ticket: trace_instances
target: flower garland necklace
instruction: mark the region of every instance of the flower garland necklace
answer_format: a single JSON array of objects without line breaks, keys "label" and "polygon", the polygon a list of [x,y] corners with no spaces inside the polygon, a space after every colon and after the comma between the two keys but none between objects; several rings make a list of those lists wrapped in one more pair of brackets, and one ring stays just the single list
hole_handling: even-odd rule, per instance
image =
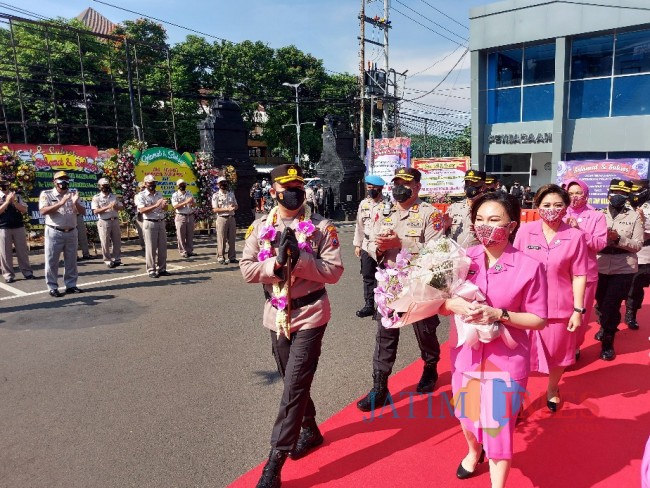
[{"label": "flower garland necklace", "polygon": [[[271,305],[277,310],[276,317],[276,331],[279,338],[281,331],[288,340],[290,337],[290,325],[288,321],[288,315],[287,311],[288,301],[287,297],[289,284],[286,280],[273,284],[273,292],[271,300]],[[258,237],[261,242],[260,249],[257,256],[260,263],[274,256],[272,243],[278,234],[275,225],[277,222],[279,206],[275,206],[269,213],[266,219],[265,225],[261,227]],[[296,234],[299,249],[313,254],[313,250],[307,240],[315,230],[315,225],[310,221],[311,211],[308,206],[304,206],[304,214],[300,217],[300,221],[296,227]]]}]

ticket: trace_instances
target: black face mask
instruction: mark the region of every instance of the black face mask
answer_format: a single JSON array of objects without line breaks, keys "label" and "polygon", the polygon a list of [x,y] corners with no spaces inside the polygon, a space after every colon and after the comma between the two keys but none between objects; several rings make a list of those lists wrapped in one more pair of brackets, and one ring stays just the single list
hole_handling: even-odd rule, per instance
[{"label": "black face mask", "polygon": [[613,194],[609,195],[609,201],[611,206],[616,209],[620,209],[624,207],[625,203],[628,201],[628,197],[624,195],[616,194]]},{"label": "black face mask", "polygon": [[181,191],[185,191],[186,189],[186,185],[184,184],[180,185],[179,186],[179,190]]},{"label": "black face mask", "polygon": [[69,187],[69,182],[67,181],[61,181],[56,183],[62,190],[67,190]]},{"label": "black face mask", "polygon": [[471,199],[476,197],[477,196],[481,193],[481,187],[469,186],[465,188],[465,193],[467,197]]},{"label": "black face mask", "polygon": [[374,188],[368,190],[368,196],[373,199],[377,198],[378,195],[379,197],[380,192],[378,189],[374,189]]},{"label": "black face mask", "polygon": [[228,188],[228,186],[226,185],[219,185],[219,188],[222,190],[226,191]]},{"label": "black face mask", "polygon": [[105,185],[103,186],[101,186],[100,191],[104,193],[109,193],[110,191],[110,187]]},{"label": "black face mask", "polygon": [[397,202],[402,203],[410,199],[413,193],[411,189],[403,185],[397,185],[393,187],[392,192],[393,197]]},{"label": "black face mask", "polygon": [[156,186],[155,182],[154,184],[147,184],[146,186],[147,190],[151,191],[155,191],[156,187]]},{"label": "black face mask", "polygon": [[276,194],[278,202],[287,209],[292,211],[296,210],[302,206],[305,200],[305,190],[300,188],[286,188],[283,192],[279,192]]}]

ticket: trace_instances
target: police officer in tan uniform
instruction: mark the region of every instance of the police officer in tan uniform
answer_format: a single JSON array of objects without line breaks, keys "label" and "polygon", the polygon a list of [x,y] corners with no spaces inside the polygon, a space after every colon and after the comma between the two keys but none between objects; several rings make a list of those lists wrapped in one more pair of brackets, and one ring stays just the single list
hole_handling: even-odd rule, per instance
[{"label": "police officer in tan uniform", "polygon": [[[316,410],[310,395],[310,389],[320,355],[322,339],[331,316],[331,309],[325,285],[337,283],[344,270],[342,262],[337,231],[330,221],[317,214],[309,214],[309,209],[305,204],[303,169],[293,163],[275,167],[271,173],[271,195],[280,204],[250,226],[246,234],[245,245],[240,265],[244,279],[249,283],[262,283],[265,299],[263,323],[269,329],[273,353],[284,387],[279,410],[271,436],[271,450],[257,488],[280,487],[280,470],[289,454],[296,461],[324,441],[315,420]],[[292,263],[291,302],[286,294],[287,262]],[[290,323],[283,321],[290,305]]]},{"label": "police officer in tan uniform", "polygon": [[639,326],[636,315],[643,303],[644,297],[644,288],[650,286],[650,203],[648,200],[650,196],[649,181],[646,179],[633,182],[632,197],[630,202],[632,206],[642,218],[644,233],[643,248],[637,253],[638,263],[638,270],[634,277],[626,302],[626,310],[624,321],[630,330],[638,330]]},{"label": "police officer in tan uniform", "polygon": [[194,222],[194,198],[191,192],[186,190],[186,183],[182,178],[176,181],[177,191],[172,195],[171,200],[172,205],[175,210],[175,223],[178,249],[182,257],[187,258],[193,256]]},{"label": "police officer in tan uniform", "polygon": [[112,192],[109,180],[105,178],[101,178],[98,182],[100,192],[92,197],[91,206],[94,214],[98,216],[97,227],[100,240],[103,259],[105,264],[111,269],[121,265],[121,232],[118,211],[122,209],[123,205]]},{"label": "police officer in tan uniform", "polygon": [[66,287],[66,293],[79,293],[83,291],[77,287],[78,272],[77,267],[77,248],[78,244],[77,229],[77,215],[85,213],[85,207],[80,201],[78,193],[69,191],[69,177],[66,172],[60,171],[54,174],[54,189],[42,191],[39,198],[39,211],[45,218],[45,277],[50,296],[55,297],[60,297],[64,295],[58,291],[58,273],[59,259],[62,251],[64,260],[64,283]]},{"label": "police officer in tan uniform", "polygon": [[364,307],[357,311],[356,315],[361,318],[374,315],[374,290],[376,286],[376,280],[375,276],[377,264],[374,258],[367,253],[368,248],[370,229],[372,225],[374,214],[382,201],[382,190],[385,183],[382,177],[375,175],[367,175],[365,179],[367,192],[367,196],[359,205],[353,241],[355,248],[355,255],[360,258],[361,268],[361,273],[363,281],[364,293]]},{"label": "police officer in tan uniform", "polygon": [[23,216],[28,210],[27,205],[19,194],[14,191],[9,191],[9,182],[0,175],[0,269],[7,284],[15,282],[12,247],[15,251],[19,268],[26,280],[35,279],[29,261],[27,239]]},{"label": "police officer in tan uniform", "polygon": [[607,246],[597,254],[599,272],[596,299],[601,327],[595,338],[602,341],[600,358],[607,361],[615,359],[614,338],[621,319],[620,308],[621,304],[627,297],[635,274],[638,270],[637,252],[642,248],[644,231],[641,218],[637,212],[628,205],[632,190],[632,182],[613,178],[610,183],[608,195],[609,205],[604,211],[606,217],[608,230],[607,239]]},{"label": "police officer in tan uniform", "polygon": [[498,180],[497,179],[494,175],[486,174],[485,179],[485,192],[491,192],[496,190],[497,188],[497,184]]},{"label": "police officer in tan uniform", "polygon": [[446,212],[445,222],[447,223],[448,227],[446,231],[447,236],[453,239],[462,247],[467,248],[479,244],[471,229],[471,220],[470,216],[471,206],[471,201],[476,197],[485,191],[485,183],[486,175],[484,171],[468,170],[465,175],[465,187],[464,189],[466,197],[463,201],[454,203],[449,206]]},{"label": "police officer in tan uniform", "polygon": [[[367,252],[377,260],[379,266],[394,262],[399,251],[404,247],[415,257],[425,243],[432,239],[438,239],[444,235],[443,216],[439,210],[419,198],[421,172],[413,168],[398,168],[394,174],[392,194],[396,202],[393,206],[388,203],[375,215]],[[378,319],[375,349],[373,359],[373,387],[367,395],[356,404],[361,411],[369,411],[383,406],[389,395],[387,382],[396,358],[400,332],[400,328],[390,329],[384,328]],[[437,315],[412,324],[424,363],[424,370],[416,388],[419,393],[433,392],[438,377],[437,366],[440,356],[440,347],[436,334],[436,329],[440,322]]]},{"label": "police officer in tan uniform", "polygon": [[142,214],[143,218],[143,230],[145,245],[146,268],[150,278],[154,278],[172,275],[166,270],[167,250],[167,239],[165,219],[165,212],[168,203],[161,193],[156,190],[156,179],[150,174],[144,177],[145,189],[137,194],[135,200],[138,212]]},{"label": "police officer in tan uniform", "polygon": [[[223,177],[219,177],[217,181],[219,190],[212,195],[212,205],[213,211],[216,215],[217,257],[217,262],[221,264],[239,263],[236,257],[235,239],[236,233],[235,212],[238,206],[234,193],[230,191],[227,179]],[[228,248],[226,257],[226,244]]]}]

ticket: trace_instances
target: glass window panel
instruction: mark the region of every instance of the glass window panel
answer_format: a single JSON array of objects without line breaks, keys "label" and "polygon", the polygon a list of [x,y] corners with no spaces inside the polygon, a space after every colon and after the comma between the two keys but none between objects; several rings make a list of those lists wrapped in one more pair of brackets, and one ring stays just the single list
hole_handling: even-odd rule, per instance
[{"label": "glass window panel", "polygon": [[642,75],[638,76],[618,77],[614,78],[614,84],[612,110],[612,116],[647,115],[650,113],[650,75]]},{"label": "glass window panel", "polygon": [[555,43],[526,47],[524,53],[524,84],[532,84],[545,83],[554,81],[555,75]]},{"label": "glass window panel", "polygon": [[608,152],[608,159],[650,159],[650,152],[644,151],[630,151],[628,152]]},{"label": "glass window panel", "polygon": [[[516,173],[529,173],[530,169],[530,160],[531,156],[528,152],[523,154],[513,154],[491,155],[486,155],[486,172],[498,175],[500,181],[504,182],[505,174]],[[521,183],[523,180],[519,176],[513,179],[515,179]]]},{"label": "glass window panel", "polygon": [[602,160],[606,159],[607,154],[603,152],[578,152],[574,153],[566,153],[564,161],[579,161],[598,160]]},{"label": "glass window panel", "polygon": [[492,90],[488,91],[488,123],[492,124],[497,123],[520,122],[521,98],[521,88],[513,88],[501,90]]},{"label": "glass window panel", "polygon": [[573,80],[611,75],[613,51],[613,35],[608,35],[592,38],[574,39],[572,43],[571,76]]},{"label": "glass window panel", "polygon": [[522,77],[522,58],[523,50],[520,48],[491,53],[488,58],[488,88],[501,88],[517,86],[521,85]]},{"label": "glass window panel", "polygon": [[609,116],[610,89],[611,85],[611,78],[603,79],[576,81],[570,82],[570,94],[569,117],[571,119],[599,117],[605,117]]},{"label": "glass window panel", "polygon": [[554,96],[554,84],[541,85],[526,87],[523,88],[523,110],[522,121],[528,121],[550,120],[553,118]]},{"label": "glass window panel", "polygon": [[650,30],[641,31],[618,34],[616,40],[616,50],[614,71],[616,75],[632,74],[650,72]]}]

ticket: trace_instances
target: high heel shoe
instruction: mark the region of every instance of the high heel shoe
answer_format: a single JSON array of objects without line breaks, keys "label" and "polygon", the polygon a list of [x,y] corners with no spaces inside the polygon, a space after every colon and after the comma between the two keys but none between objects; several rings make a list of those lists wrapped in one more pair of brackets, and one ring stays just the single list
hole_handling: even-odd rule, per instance
[{"label": "high heel shoe", "polygon": [[[553,402],[548,399],[548,395],[547,398],[547,408],[553,413],[557,412],[559,405],[560,402]],[[557,396],[559,399],[559,388],[555,396]]]},{"label": "high heel shoe", "polygon": [[480,463],[484,462],[485,456],[485,451],[481,445],[481,453],[473,471],[470,472],[463,467],[462,462],[459,464],[456,475],[458,479],[466,479],[472,476],[476,472],[476,468]]}]

